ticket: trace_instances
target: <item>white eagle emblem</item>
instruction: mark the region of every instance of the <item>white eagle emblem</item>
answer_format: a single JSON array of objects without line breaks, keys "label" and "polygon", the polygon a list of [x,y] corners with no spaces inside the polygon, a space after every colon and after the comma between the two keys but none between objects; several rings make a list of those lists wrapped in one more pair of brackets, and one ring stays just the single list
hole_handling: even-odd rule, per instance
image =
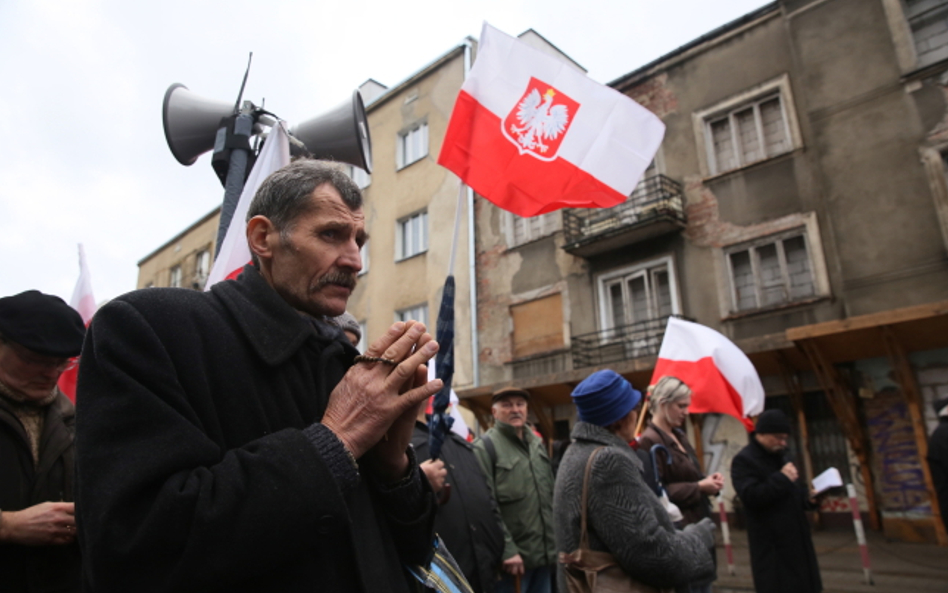
[{"label": "white eagle emblem", "polygon": [[528,151],[538,151],[544,155],[550,147],[544,141],[555,140],[565,131],[569,120],[569,114],[568,107],[564,104],[552,104],[557,91],[550,88],[541,96],[537,89],[533,88],[523,99],[518,106],[516,117],[518,123],[510,125],[510,132],[514,135],[519,146]]}]

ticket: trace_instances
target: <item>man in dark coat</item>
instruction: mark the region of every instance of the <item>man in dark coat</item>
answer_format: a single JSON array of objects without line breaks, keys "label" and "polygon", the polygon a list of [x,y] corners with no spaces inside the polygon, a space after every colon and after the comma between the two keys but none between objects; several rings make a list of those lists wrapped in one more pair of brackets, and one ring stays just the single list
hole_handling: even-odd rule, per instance
[{"label": "man in dark coat", "polygon": [[74,357],[79,355],[85,330],[81,317],[60,298],[33,290],[0,299],[0,589],[6,593],[76,592],[80,589],[80,553],[75,539],[74,498],[74,406],[56,385],[63,371],[75,362]]},{"label": "man in dark coat", "polygon": [[938,501],[942,521],[948,530],[948,398],[943,398],[935,401],[933,405],[939,421],[938,425],[929,438],[927,458]]},{"label": "man in dark coat", "polygon": [[732,460],[731,477],[735,490],[745,508],[752,572],[757,593],[819,593],[822,589],[821,578],[805,510],[814,510],[817,506],[807,488],[798,482],[799,476],[796,467],[784,457],[790,430],[789,419],[779,410],[767,410],[760,415],[750,441]]},{"label": "man in dark coat", "polygon": [[396,323],[353,365],[357,352],[339,330],[320,320],[343,313],[361,266],[359,250],[366,238],[360,192],[344,174],[323,163],[301,159],[273,174],[262,185],[248,211],[247,238],[254,260],[235,281],[223,281],[204,293],[178,289],[149,289],[118,297],[98,312],[88,332],[79,384],[77,430],[77,506],[85,591],[249,592],[372,591],[407,593],[411,587],[401,563],[423,564],[432,545],[435,502],[409,445],[417,408],[441,388],[441,381],[426,382],[425,363],[438,349],[420,323]]},{"label": "man in dark coat", "polygon": [[[446,501],[439,505],[435,522],[435,530],[441,537],[476,593],[491,593],[498,578],[504,547],[504,538],[499,511],[496,506],[479,463],[473,451],[473,446],[454,432],[449,432],[443,443],[440,459],[446,472],[443,483],[451,485]],[[420,463],[430,459],[429,448],[429,431],[426,423],[420,418],[415,427],[412,442],[417,457]]]}]

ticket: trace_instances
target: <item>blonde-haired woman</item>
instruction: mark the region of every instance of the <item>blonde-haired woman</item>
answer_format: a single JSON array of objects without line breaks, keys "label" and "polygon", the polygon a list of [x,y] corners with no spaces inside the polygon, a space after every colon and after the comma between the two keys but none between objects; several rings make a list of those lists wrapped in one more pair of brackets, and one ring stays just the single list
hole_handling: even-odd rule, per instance
[{"label": "blonde-haired woman", "polygon": [[[694,450],[688,441],[684,429],[684,425],[693,392],[685,383],[676,377],[664,376],[654,387],[651,394],[652,419],[639,439],[639,448],[648,451],[656,444],[662,444],[670,456],[670,464],[667,457],[657,456],[656,463],[662,483],[668,494],[669,500],[678,506],[682,513],[684,525],[692,524],[711,516],[709,496],[715,495],[723,488],[724,480],[722,474],[716,473],[709,476],[704,475]],[[692,583],[691,588],[692,593],[710,592],[712,581]]]}]

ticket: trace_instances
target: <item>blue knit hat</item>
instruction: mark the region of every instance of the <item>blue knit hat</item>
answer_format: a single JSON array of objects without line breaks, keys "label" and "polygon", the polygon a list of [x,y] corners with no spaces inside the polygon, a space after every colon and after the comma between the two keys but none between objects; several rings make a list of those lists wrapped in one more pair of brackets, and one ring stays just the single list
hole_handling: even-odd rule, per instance
[{"label": "blue knit hat", "polygon": [[594,373],[577,385],[571,396],[577,408],[580,420],[603,427],[607,427],[625,417],[641,401],[641,393],[633,388],[627,380],[612,370],[602,370]]}]

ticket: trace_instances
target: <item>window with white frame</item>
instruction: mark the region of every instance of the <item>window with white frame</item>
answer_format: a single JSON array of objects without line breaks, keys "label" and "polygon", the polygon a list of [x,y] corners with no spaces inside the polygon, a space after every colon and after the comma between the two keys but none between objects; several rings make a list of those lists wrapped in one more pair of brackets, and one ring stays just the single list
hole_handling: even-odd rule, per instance
[{"label": "window with white frame", "polygon": [[360,276],[367,273],[369,270],[369,241],[367,241],[360,247],[360,255],[362,266],[362,268],[358,274]]},{"label": "window with white frame", "polygon": [[751,243],[725,249],[731,287],[732,311],[747,311],[807,300],[819,294],[807,235],[804,229],[796,229],[777,236],[771,236]]},{"label": "window with white frame", "polygon": [[177,266],[172,267],[170,271],[169,286],[172,287],[182,287],[182,270],[180,265],[175,265]]},{"label": "window with white frame", "polygon": [[207,249],[203,249],[196,254],[195,263],[195,280],[199,282],[206,280],[209,274],[211,266],[211,262],[210,251]]},{"label": "window with white frame", "polygon": [[405,259],[427,251],[428,247],[428,213],[424,211],[402,219],[397,222],[396,237],[396,260]]},{"label": "window with white frame", "polygon": [[608,273],[599,278],[600,297],[603,328],[617,328],[660,319],[679,312],[676,286],[671,258],[668,257]]},{"label": "window with white frame", "polygon": [[707,122],[710,159],[713,173],[719,173],[734,169],[788,152],[792,147],[788,125],[779,93],[751,102]]},{"label": "window with white frame", "polygon": [[918,61],[917,66],[922,67],[935,63],[948,57],[948,0],[905,0],[905,13],[911,29]]},{"label": "window with white frame", "polygon": [[522,217],[508,212],[506,213],[508,246],[512,247],[530,242],[554,233],[562,228],[562,215],[560,211],[556,211],[537,216],[529,217]]},{"label": "window with white frame", "polygon": [[360,338],[355,348],[360,352],[365,352],[367,348],[367,321],[359,321],[360,333]]},{"label": "window with white frame", "polygon": [[364,189],[371,184],[371,176],[364,169],[351,165],[347,165],[347,174],[360,189]]},{"label": "window with white frame", "polygon": [[422,304],[395,312],[396,313],[395,317],[397,322],[398,321],[406,322],[412,320],[418,321],[422,323],[427,327],[428,325],[428,304]]},{"label": "window with white frame", "polygon": [[409,130],[399,133],[398,137],[397,152],[397,160],[398,168],[403,168],[427,156],[429,140],[428,135],[428,124],[425,122]]},{"label": "window with white frame", "polygon": [[694,113],[692,117],[698,142],[702,172],[706,175],[716,175],[781,155],[802,147],[802,139],[797,119],[788,75],[784,74],[774,79],[770,80]]}]

